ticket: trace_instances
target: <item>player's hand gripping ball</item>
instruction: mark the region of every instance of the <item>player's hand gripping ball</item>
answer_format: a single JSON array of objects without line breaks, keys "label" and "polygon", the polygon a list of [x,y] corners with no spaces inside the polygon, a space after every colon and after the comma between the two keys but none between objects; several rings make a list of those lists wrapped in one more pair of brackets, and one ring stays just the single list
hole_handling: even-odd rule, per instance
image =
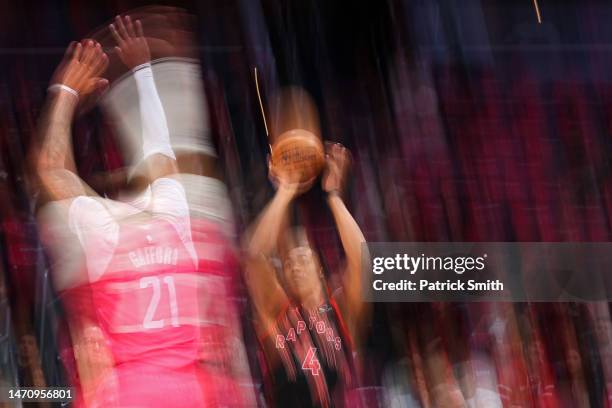
[{"label": "player's hand gripping ball", "polygon": [[278,175],[284,175],[290,178],[292,182],[297,182],[301,184],[308,184],[313,181],[320,173],[325,163],[324,148],[320,139],[313,133],[303,129],[293,129],[283,133],[277,138],[272,147],[270,167],[273,172]]}]

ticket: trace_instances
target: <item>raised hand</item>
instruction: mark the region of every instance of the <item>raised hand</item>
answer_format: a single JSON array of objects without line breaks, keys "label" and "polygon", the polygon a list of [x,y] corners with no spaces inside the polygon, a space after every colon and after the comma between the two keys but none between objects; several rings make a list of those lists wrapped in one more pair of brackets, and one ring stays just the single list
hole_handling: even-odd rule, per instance
[{"label": "raised hand", "polygon": [[83,99],[94,92],[98,92],[105,88],[108,84],[107,80],[101,77],[108,64],[108,58],[102,49],[100,44],[92,40],[84,40],[81,42],[72,42],[67,49],[63,59],[54,74],[51,81],[51,85],[62,85],[71,89],[76,92],[79,99]]},{"label": "raised hand", "polygon": [[299,172],[286,170],[284,171],[280,168],[272,164],[271,159],[268,162],[268,171],[269,179],[277,190],[287,193],[291,196],[294,197],[308,191],[312,186],[314,184],[315,178],[301,182],[301,176]]},{"label": "raised hand", "polygon": [[345,147],[337,143],[334,144],[328,143],[326,145],[326,168],[325,168],[322,180],[322,189],[328,193],[333,192],[341,193],[344,187],[346,176],[351,163],[350,152]]},{"label": "raised hand", "polygon": [[117,43],[115,50],[123,63],[130,69],[132,69],[142,64],[149,62],[151,58],[148,43],[144,36],[141,22],[137,19],[134,24],[129,16],[122,17],[117,16],[114,23],[109,26],[111,32]]}]

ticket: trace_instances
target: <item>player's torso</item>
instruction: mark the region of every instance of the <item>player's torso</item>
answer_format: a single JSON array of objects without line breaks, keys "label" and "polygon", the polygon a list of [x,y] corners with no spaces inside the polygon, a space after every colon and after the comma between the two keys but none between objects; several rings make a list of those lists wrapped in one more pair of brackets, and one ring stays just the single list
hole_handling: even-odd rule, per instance
[{"label": "player's torso", "polygon": [[[63,291],[62,297],[69,315],[89,315],[99,323],[113,356],[117,374],[122,388],[134,388],[148,374],[146,383],[156,383],[159,390],[176,386],[177,378],[185,378],[179,382],[185,385],[187,380],[192,382],[191,387],[198,388],[196,379],[212,372],[196,368],[219,367],[224,364],[224,356],[233,354],[223,352],[224,348],[231,349],[230,335],[236,333],[236,314],[229,299],[233,296],[231,282],[234,277],[227,254],[229,242],[218,230],[205,223],[191,223],[193,240],[184,243],[173,224],[163,220],[133,225],[122,225],[114,253],[100,280]],[[87,248],[88,256],[95,256],[95,248]],[[207,385],[209,397],[216,393]]]},{"label": "player's torso", "polygon": [[93,301],[100,325],[107,334],[117,363],[140,360],[165,366],[182,366],[194,361],[197,344],[198,298],[198,275],[195,261],[171,224],[162,220],[151,219],[147,222],[121,225],[117,245],[108,266],[100,279],[90,284]]},{"label": "player's torso", "polygon": [[276,333],[267,339],[264,345],[268,353],[275,353],[282,363],[273,368],[274,398],[279,405],[304,403],[308,406],[342,405],[341,391],[344,385],[349,385],[352,376],[350,347],[337,310],[329,304],[323,304],[318,310],[308,311],[295,307],[290,307],[277,319]]}]

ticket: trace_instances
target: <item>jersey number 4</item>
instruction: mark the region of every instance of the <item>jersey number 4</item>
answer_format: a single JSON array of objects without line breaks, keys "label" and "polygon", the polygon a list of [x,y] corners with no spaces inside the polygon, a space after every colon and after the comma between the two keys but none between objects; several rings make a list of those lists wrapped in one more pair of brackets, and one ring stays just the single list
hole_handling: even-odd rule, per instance
[{"label": "jersey number 4", "polygon": [[163,328],[165,324],[165,319],[153,320],[160,302],[162,289],[162,280],[167,289],[170,315],[170,322],[173,327],[179,326],[178,309],[176,291],[173,277],[169,276],[165,276],[162,278],[154,276],[140,278],[140,288],[144,289],[152,285],[153,293],[151,299],[145,314],[144,319],[142,324],[145,329],[154,329]]},{"label": "jersey number 4", "polygon": [[318,376],[320,371],[321,366],[316,354],[317,349],[313,347],[310,347],[306,355],[302,364],[302,369],[306,371],[306,370],[310,370],[313,375]]}]

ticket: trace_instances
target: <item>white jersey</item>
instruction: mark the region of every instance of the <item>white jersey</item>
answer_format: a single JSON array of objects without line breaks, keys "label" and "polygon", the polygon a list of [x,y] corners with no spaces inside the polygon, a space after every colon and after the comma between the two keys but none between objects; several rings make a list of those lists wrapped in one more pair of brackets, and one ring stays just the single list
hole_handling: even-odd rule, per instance
[{"label": "white jersey", "polygon": [[[110,261],[118,243],[120,223],[144,210],[127,203],[82,196],[73,200],[69,208],[68,219],[70,231],[77,236],[82,248],[96,248],[96,256],[85,254],[90,283],[100,278]],[[178,181],[168,178],[161,178],[154,181],[150,187],[150,199],[145,201],[147,213],[152,217],[165,219],[172,224],[196,263],[196,256],[191,237],[191,231],[189,213],[184,189]]]}]

